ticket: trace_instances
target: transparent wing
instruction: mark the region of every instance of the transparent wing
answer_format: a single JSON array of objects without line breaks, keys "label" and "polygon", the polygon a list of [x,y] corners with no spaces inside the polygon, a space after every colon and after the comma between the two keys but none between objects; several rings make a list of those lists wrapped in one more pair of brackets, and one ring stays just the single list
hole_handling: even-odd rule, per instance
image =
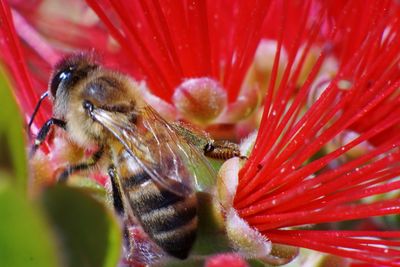
[{"label": "transparent wing", "polygon": [[215,183],[216,173],[202,153],[194,145],[190,144],[174,130],[172,126],[159,115],[150,106],[145,106],[139,113],[138,119],[135,124],[129,121],[126,116],[101,109],[95,108],[91,111],[92,118],[99,123],[115,137],[143,170],[146,171],[155,182],[176,194],[184,196],[191,193],[194,188],[197,191],[206,191]]},{"label": "transparent wing", "polygon": [[[187,136],[183,136],[181,132],[176,131],[174,125],[173,125],[166,121],[153,109],[149,106],[145,106],[144,117],[143,123],[146,128],[153,138],[158,140],[159,146],[158,152],[163,153],[166,149],[170,156],[172,154],[176,162],[180,162],[187,171],[189,171],[191,179],[191,185],[198,191],[210,191],[216,181],[217,174],[215,169],[210,164],[210,163],[204,155],[200,147],[196,146],[196,142],[188,142]],[[161,154],[159,158],[162,166],[168,166],[168,162],[163,162],[163,157]],[[179,164],[174,164],[175,172],[179,173],[180,168]]]}]

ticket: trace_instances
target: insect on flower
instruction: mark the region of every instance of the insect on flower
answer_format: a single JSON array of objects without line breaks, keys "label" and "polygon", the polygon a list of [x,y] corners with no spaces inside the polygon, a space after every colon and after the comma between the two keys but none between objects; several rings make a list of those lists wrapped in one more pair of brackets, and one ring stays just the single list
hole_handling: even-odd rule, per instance
[{"label": "insect on flower", "polygon": [[58,181],[64,181],[73,173],[99,165],[106,165],[112,183],[113,204],[116,212],[130,224],[139,223],[147,235],[166,253],[180,259],[186,259],[195,239],[198,221],[196,191],[207,191],[216,175],[204,156],[220,159],[226,159],[241,155],[237,145],[226,141],[214,141],[205,133],[197,133],[183,124],[167,122],[150,106],[142,99],[139,85],[123,74],[104,68],[95,62],[91,55],[81,53],[70,56],[60,62],[56,67],[50,81],[49,91],[53,99],[53,118],[47,121],[40,131],[32,149],[32,154],[45,139],[52,125],[64,128],[71,140],[83,147],[97,145],[98,149],[87,162],[70,166],[58,177]]},{"label": "insect on flower", "polygon": [[[136,114],[122,110],[106,110],[92,99],[100,99],[102,95],[93,93],[91,99],[80,98],[78,102],[70,98],[78,95],[70,92],[60,99],[61,85],[72,77],[69,69],[52,76],[55,84],[54,110],[61,112],[48,122],[66,128],[69,138],[81,145],[108,144],[96,165],[107,168],[109,162],[114,165],[114,189],[123,188],[122,166],[134,165],[149,177],[149,182],[177,197],[189,197],[194,191],[208,191],[208,177],[196,174],[212,172],[203,158],[204,151],[214,151],[206,134],[172,121],[183,118],[204,128],[214,138],[219,135],[228,140],[248,140],[248,150],[241,144],[241,155],[249,156],[244,164],[235,157],[225,162],[218,173],[224,185],[217,184],[216,204],[223,206],[219,227],[228,239],[229,248],[223,250],[213,242],[207,242],[207,255],[233,250],[243,258],[283,265],[296,257],[298,262],[304,256],[314,263],[314,258],[298,248],[309,249],[345,258],[352,264],[361,261],[380,266],[400,266],[398,224],[386,224],[387,215],[398,218],[400,203],[398,198],[400,167],[399,104],[400,6],[396,0],[345,1],[263,1],[84,1],[76,0],[76,12],[70,12],[60,0],[62,20],[45,5],[51,1],[43,1],[35,11],[25,5],[27,1],[10,1],[11,9],[4,0],[0,6],[0,59],[14,80],[14,93],[26,117],[32,114],[39,92],[34,89],[45,87],[50,67],[68,51],[96,50],[104,57],[104,65],[113,66],[139,81],[145,80],[155,101],[151,102],[139,93],[133,96],[149,110],[141,110]],[[73,154],[57,148],[66,144],[58,138],[52,143],[43,142],[39,152],[52,151],[37,161],[31,190],[54,179],[54,169],[68,154],[74,157],[68,164],[80,162]],[[161,162],[176,166],[169,154],[171,148],[169,132],[179,140],[178,161],[182,167],[173,169],[188,179],[156,181],[153,176],[160,172]],[[34,134],[50,115],[51,107],[44,102],[31,127]],[[199,231],[191,255],[201,255],[197,245],[208,238],[203,236],[202,203],[198,205]],[[120,191],[121,199],[114,204],[121,214],[136,217],[127,213],[130,198]],[[119,73],[116,80],[138,92],[140,85]],[[150,153],[157,148],[156,142],[149,144],[155,128],[158,140],[168,153]],[[136,146],[127,150],[121,140],[130,145],[132,126],[138,132]],[[129,164],[116,164],[116,148],[120,149]],[[71,130],[72,119],[62,117],[71,114],[79,132]],[[39,134],[37,146],[46,135],[46,126]],[[106,128],[102,123],[115,123],[119,118],[119,125]],[[214,106],[209,100],[211,95],[217,95]],[[189,161],[180,160],[185,153],[190,155]],[[136,240],[136,230],[127,232]],[[153,109],[169,120],[160,119]],[[89,169],[86,163],[75,167]],[[130,102],[125,94],[122,103]],[[89,71],[96,74],[102,67]],[[102,86],[113,87],[103,80]],[[98,65],[89,59],[89,65]],[[282,260],[281,255],[291,255]]]}]

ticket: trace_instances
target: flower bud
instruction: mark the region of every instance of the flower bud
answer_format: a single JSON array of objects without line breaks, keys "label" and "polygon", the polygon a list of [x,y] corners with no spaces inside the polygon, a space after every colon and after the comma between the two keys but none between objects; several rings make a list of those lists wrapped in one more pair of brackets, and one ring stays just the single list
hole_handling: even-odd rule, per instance
[{"label": "flower bud", "polygon": [[[270,40],[262,39],[256,51],[255,55],[254,64],[256,69],[259,73],[268,74],[272,72],[275,56],[277,55],[278,47],[278,42],[274,40]],[[282,46],[280,57],[280,69],[283,70],[287,63],[288,58],[287,53]]]},{"label": "flower bud", "polygon": [[233,204],[233,199],[236,192],[237,187],[238,183],[238,176],[240,165],[240,158],[234,157],[224,162],[220,169],[218,174],[217,185],[217,200],[224,210],[227,210],[231,208]]},{"label": "flower bud", "polygon": [[218,122],[225,123],[235,123],[239,121],[247,118],[252,115],[259,105],[261,98],[258,87],[257,88],[253,87],[254,88],[247,88],[241,92],[241,93],[238,97],[235,102],[229,103],[223,114],[222,114],[218,120]]},{"label": "flower bud", "polygon": [[[256,88],[260,91],[261,95],[264,95],[270,81],[274,63],[278,48],[278,42],[274,40],[263,39],[261,40],[255,53],[254,60],[247,73],[244,83],[242,87],[245,88]],[[288,57],[286,51],[282,45],[280,53],[279,62],[275,86],[276,88],[280,81],[288,61]]]},{"label": "flower bud", "polygon": [[[370,151],[373,150],[373,145],[371,145],[368,141],[364,141],[349,150],[345,152],[345,154],[341,156],[341,160],[344,162],[349,162],[347,161],[352,160],[364,155]],[[331,151],[343,146],[346,145],[360,136],[357,132],[349,130],[345,130],[335,137],[328,148],[330,152]]]},{"label": "flower bud", "polygon": [[269,254],[271,250],[271,242],[265,238],[262,234],[252,227],[244,220],[240,218],[233,206],[233,200],[238,183],[238,174],[241,164],[239,158],[232,158],[224,163],[219,172],[217,186],[217,199],[222,207],[222,208],[225,213],[225,227],[227,236],[229,239],[232,246],[238,253],[246,258],[257,258],[265,256]]},{"label": "flower bud", "polygon": [[[300,87],[303,85],[315,64],[320,54],[320,49],[313,47],[308,52],[303,62],[299,76],[297,80],[297,86]],[[304,46],[299,48],[295,59],[294,66],[292,71],[293,71],[299,67],[300,61],[303,57],[303,53],[305,53],[305,48]]]},{"label": "flower bud", "polygon": [[308,95],[307,103],[308,107],[310,107],[315,104],[315,103],[325,91],[329,86],[332,80],[331,81],[331,77],[328,76],[323,74],[316,78],[316,79],[311,86],[311,88]]},{"label": "flower bud", "polygon": [[279,244],[272,244],[272,248],[270,254],[263,257],[259,258],[259,260],[269,265],[270,266],[278,266],[286,264],[290,262],[296,258],[299,254],[299,249],[300,248],[291,246]]},{"label": "flower bud", "polygon": [[227,96],[226,92],[217,81],[209,78],[193,78],[185,81],[176,89],[172,99],[175,106],[182,116],[189,121],[204,125],[209,123],[216,119],[225,108],[227,104]]},{"label": "flower bud", "polygon": [[226,232],[228,237],[231,242],[232,247],[240,254],[247,258],[261,258],[270,254],[272,246],[271,242],[263,235],[255,229],[250,226],[246,221],[239,217],[235,209],[231,208],[227,213],[226,220]]},{"label": "flower bud", "polygon": [[327,58],[326,58],[322,65],[319,73],[312,84],[311,87],[310,91],[308,95],[308,99],[307,103],[310,108],[319,98],[330,85],[331,83],[338,71],[338,65],[337,60],[333,57],[329,57]]}]

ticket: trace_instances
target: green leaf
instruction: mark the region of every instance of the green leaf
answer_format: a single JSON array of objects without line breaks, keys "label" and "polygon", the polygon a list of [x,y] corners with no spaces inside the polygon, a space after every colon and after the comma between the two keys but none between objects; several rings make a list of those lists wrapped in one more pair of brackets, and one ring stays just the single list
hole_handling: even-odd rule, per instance
[{"label": "green leaf", "polygon": [[106,189],[92,178],[87,177],[78,175],[73,175],[69,177],[68,178],[68,186],[81,189],[82,190],[97,200],[101,202],[105,202],[109,200],[112,201],[111,197],[107,194]]},{"label": "green leaf", "polygon": [[66,266],[93,267],[112,267],[117,266],[120,255],[121,243],[121,233],[118,224],[111,213],[99,202],[80,189],[58,185],[45,191],[43,195],[43,202],[56,230],[62,242],[63,250],[65,254]]},{"label": "green leaf", "polygon": [[0,194],[0,216],[1,220],[0,235],[0,266],[25,267],[51,267],[60,266],[57,259],[56,246],[48,225],[43,218],[37,208],[30,203],[24,198],[4,182],[4,179],[0,179]]},{"label": "green leaf", "polygon": [[10,177],[13,177],[12,182],[22,193],[25,193],[27,188],[27,161],[25,148],[23,124],[20,112],[15,102],[3,71],[0,67],[0,105],[1,109],[0,116],[0,169],[8,172]]}]

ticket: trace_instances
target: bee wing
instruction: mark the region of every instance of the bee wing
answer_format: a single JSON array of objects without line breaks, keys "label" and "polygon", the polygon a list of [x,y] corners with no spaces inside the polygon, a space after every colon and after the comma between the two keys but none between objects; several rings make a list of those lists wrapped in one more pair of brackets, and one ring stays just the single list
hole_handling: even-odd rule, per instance
[{"label": "bee wing", "polygon": [[152,180],[167,189],[179,195],[185,196],[191,193],[194,187],[197,191],[204,191],[208,189],[213,185],[216,175],[215,171],[206,159],[197,148],[188,143],[174,130],[172,126],[159,115],[150,106],[145,106],[140,112],[139,121],[136,125],[128,121],[126,117],[102,109],[96,108],[91,111],[92,118],[99,123],[115,137],[143,170],[148,173]]},{"label": "bee wing", "polygon": [[[189,182],[196,191],[209,191],[215,183],[217,175],[216,170],[212,167],[200,148],[189,142],[177,131],[176,131],[174,126],[162,118],[154,109],[147,105],[144,109],[143,124],[148,129],[150,134],[156,139],[160,149],[154,152],[160,153],[159,159],[162,166],[167,167],[168,163],[163,161],[169,157],[168,155],[173,155],[174,161],[180,164],[174,164],[174,172],[179,173],[180,166],[190,173],[190,180]],[[161,153],[168,152],[167,157],[163,157]]]}]

